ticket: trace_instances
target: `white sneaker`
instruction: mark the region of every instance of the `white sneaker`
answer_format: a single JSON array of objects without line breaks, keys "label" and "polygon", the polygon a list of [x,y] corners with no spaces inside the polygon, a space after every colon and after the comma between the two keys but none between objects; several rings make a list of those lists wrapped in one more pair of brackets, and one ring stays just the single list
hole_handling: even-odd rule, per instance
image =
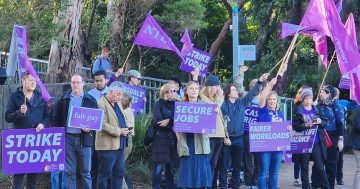
[{"label": "white sneaker", "polygon": [[301,180],[299,179],[295,179],[295,182],[294,180],[293,186],[300,187],[302,186]]}]

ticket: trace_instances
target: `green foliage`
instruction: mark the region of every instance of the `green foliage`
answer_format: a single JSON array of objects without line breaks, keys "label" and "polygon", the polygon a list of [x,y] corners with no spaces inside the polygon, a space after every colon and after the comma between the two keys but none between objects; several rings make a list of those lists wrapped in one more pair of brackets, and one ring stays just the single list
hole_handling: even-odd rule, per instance
[{"label": "green foliage", "polygon": [[109,20],[109,19],[105,17],[101,19],[99,23],[99,47],[101,47],[107,45],[110,39],[111,20]]},{"label": "green foliage", "polygon": [[203,21],[205,9],[201,4],[201,0],[180,0],[172,3],[172,2],[165,4],[164,9],[161,15],[155,15],[156,20],[164,24],[165,28],[171,29],[172,32],[177,33],[182,33],[187,27],[190,31],[195,30],[203,29],[206,25],[204,21]]},{"label": "green foliage", "polygon": [[146,113],[136,116],[135,125],[135,135],[133,138],[133,148],[131,153],[128,158],[126,163],[127,167],[127,170],[132,177],[135,178],[140,178],[144,179],[145,182],[150,183],[151,181],[151,157],[151,146],[145,146],[143,142],[144,137],[147,129],[150,126],[152,118],[152,114],[144,114]]}]

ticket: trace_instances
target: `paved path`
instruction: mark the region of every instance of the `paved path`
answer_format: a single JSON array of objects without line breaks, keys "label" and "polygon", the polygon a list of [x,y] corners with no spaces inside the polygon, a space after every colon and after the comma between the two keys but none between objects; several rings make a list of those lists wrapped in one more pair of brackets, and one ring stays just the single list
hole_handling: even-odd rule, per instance
[{"label": "paved path", "polygon": [[[352,189],[354,177],[356,166],[354,156],[351,154],[345,154],[344,157],[344,166],[343,170],[344,178],[345,185],[341,186],[337,185],[335,185],[335,189]],[[291,164],[285,165],[283,164],[280,170],[279,179],[279,189],[301,189],[301,187],[294,187],[293,184],[294,180],[293,175],[293,166],[295,165]],[[311,169],[312,163],[309,168],[311,172]]]}]

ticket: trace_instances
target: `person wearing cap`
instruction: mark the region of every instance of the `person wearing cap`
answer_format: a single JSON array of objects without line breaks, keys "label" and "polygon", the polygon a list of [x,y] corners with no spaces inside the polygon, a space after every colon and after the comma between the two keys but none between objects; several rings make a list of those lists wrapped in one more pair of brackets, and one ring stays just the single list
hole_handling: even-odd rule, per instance
[{"label": "person wearing cap", "polygon": [[[128,77],[128,81],[126,82],[130,85],[139,87],[138,86],[142,83],[141,82],[142,77],[139,71],[135,70],[129,70],[127,73]],[[143,98],[144,102],[145,104],[147,100],[147,98],[146,97]]]},{"label": "person wearing cap", "polygon": [[[320,102],[317,107],[322,115],[326,121],[325,124],[325,128],[330,137],[332,142],[332,146],[327,149],[327,159],[325,163],[325,166],[330,189],[333,189],[335,184],[337,164],[339,152],[343,150],[344,140],[343,136],[344,130],[344,112],[343,108],[333,100],[336,94],[336,89],[332,86],[328,85],[321,88],[319,96]],[[313,186],[317,187],[316,185]]]},{"label": "person wearing cap", "polygon": [[311,188],[309,180],[309,162],[311,158],[314,162],[312,169],[312,174],[311,178],[313,183],[318,187],[325,189],[329,189],[329,184],[328,182],[324,164],[326,159],[327,153],[325,142],[325,134],[324,132],[326,120],[321,120],[322,116],[318,110],[313,104],[313,92],[311,87],[301,87],[297,95],[299,100],[294,114],[293,115],[293,129],[297,132],[303,132],[312,129],[317,128],[317,132],[314,143],[311,153],[293,154],[293,161],[299,163],[301,170],[301,180],[303,189],[309,189]]},{"label": "person wearing cap", "polygon": [[229,136],[229,141],[227,141],[227,145],[223,146],[223,153],[222,162],[220,170],[220,188],[227,188],[227,171],[229,168],[230,159],[232,162],[233,173],[232,176],[232,188],[239,188],[240,184],[240,172],[242,160],[244,149],[243,137],[244,131],[244,119],[245,111],[246,107],[250,104],[253,99],[259,92],[261,88],[262,82],[266,80],[269,75],[266,73],[261,76],[258,81],[252,89],[242,98],[238,98],[239,95],[235,85],[233,84],[226,86],[224,90],[225,100],[221,107],[221,111],[226,121],[228,134]]},{"label": "person wearing cap", "polygon": [[[211,169],[212,167],[213,180],[216,180],[217,176],[215,168],[217,167],[219,156],[224,142],[226,145],[230,145],[228,138],[227,132],[224,123],[224,119],[220,108],[224,100],[223,92],[221,88],[221,83],[219,79],[216,75],[209,75],[205,83],[205,87],[200,90],[200,98],[206,103],[213,104],[217,104],[217,108],[214,110],[217,112],[216,125],[216,134],[209,134],[210,140],[211,157],[210,161]],[[215,187],[217,186],[212,186]]]}]

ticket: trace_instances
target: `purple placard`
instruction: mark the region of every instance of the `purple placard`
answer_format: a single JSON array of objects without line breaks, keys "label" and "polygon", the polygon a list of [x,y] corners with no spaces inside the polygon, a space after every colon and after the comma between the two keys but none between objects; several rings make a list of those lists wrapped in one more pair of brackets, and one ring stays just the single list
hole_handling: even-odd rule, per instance
[{"label": "purple placard", "polygon": [[283,153],[284,155],[284,160],[285,164],[291,164],[292,162],[292,154],[287,152]]},{"label": "purple placard", "polygon": [[216,134],[216,112],[213,110],[218,106],[215,104],[196,103],[184,102],[175,102],[174,126],[174,132],[193,133],[201,133]]},{"label": "purple placard", "polygon": [[124,91],[125,92],[131,96],[133,101],[132,108],[135,112],[136,113],[140,113],[144,112],[145,105],[144,98],[145,96],[146,98],[146,90],[142,88],[134,86],[124,83],[122,83],[122,87]]},{"label": "purple placard", "polygon": [[246,107],[245,111],[244,122],[244,134],[249,134],[249,124],[251,123],[255,123],[257,121],[258,115],[258,111],[259,109],[257,104],[253,104],[255,105],[250,105]]},{"label": "purple placard", "polygon": [[65,131],[63,127],[56,128],[46,128],[37,133],[35,129],[22,129],[2,130],[2,158],[3,174],[12,174],[35,173],[65,171]]},{"label": "purple placard", "polygon": [[102,127],[103,117],[103,110],[99,109],[88,108],[80,107],[76,107],[72,106],[70,110],[68,125],[68,127],[79,128],[88,128],[91,130],[101,131]]},{"label": "purple placard", "polygon": [[191,73],[195,68],[199,68],[200,70],[200,76],[203,77],[207,74],[209,66],[210,66],[212,60],[212,56],[208,53],[195,48],[193,48],[193,50],[185,56],[180,66],[180,69],[183,71]]},{"label": "purple placard", "polygon": [[255,152],[276,151],[281,151],[290,150],[290,142],[291,132],[286,128],[290,125],[291,126],[290,122],[289,121],[285,122],[264,122],[250,123],[249,133],[250,147],[250,152]]},{"label": "purple placard", "polygon": [[317,126],[313,126],[312,128],[304,130],[303,132],[295,132],[294,130],[292,131],[291,142],[291,151],[287,152],[290,153],[294,154],[307,153],[311,153],[317,132]]},{"label": "purple placard", "polygon": [[339,88],[344,89],[350,90],[350,79],[349,74],[344,74],[346,75],[342,75],[339,85]]}]

